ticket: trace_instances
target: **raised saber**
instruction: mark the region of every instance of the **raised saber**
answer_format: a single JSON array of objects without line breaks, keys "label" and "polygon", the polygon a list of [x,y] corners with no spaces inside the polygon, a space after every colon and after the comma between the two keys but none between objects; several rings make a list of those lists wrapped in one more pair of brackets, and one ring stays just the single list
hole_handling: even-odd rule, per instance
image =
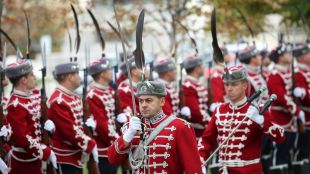
[{"label": "raised saber", "polygon": [[130,70],[128,63],[128,62],[127,58],[128,60],[126,49],[124,43],[123,35],[122,32],[118,19],[115,7],[114,3],[113,6],[113,8],[114,12],[117,25],[119,31],[119,35],[121,42],[124,55],[124,58],[125,62],[128,75],[129,82],[131,95],[132,99],[133,109],[134,115],[137,115],[136,105],[135,100],[133,88],[131,75]]}]

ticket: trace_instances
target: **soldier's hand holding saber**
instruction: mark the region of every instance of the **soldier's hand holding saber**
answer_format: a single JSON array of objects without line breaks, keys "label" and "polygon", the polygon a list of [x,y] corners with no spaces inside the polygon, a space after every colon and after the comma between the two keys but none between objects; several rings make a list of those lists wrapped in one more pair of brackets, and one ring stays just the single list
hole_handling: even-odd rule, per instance
[{"label": "soldier's hand holding saber", "polygon": [[123,136],[124,141],[128,143],[130,143],[134,137],[138,132],[138,131],[142,131],[142,128],[141,119],[136,116],[134,116],[130,119],[129,124],[129,126],[127,130],[125,132]]}]

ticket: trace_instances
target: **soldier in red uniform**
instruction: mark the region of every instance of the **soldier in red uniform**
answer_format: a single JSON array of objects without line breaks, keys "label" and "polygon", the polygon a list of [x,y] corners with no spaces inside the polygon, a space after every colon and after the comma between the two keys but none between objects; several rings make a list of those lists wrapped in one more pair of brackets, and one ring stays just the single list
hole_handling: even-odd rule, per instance
[{"label": "soldier in red uniform", "polygon": [[28,60],[19,60],[18,62],[8,65],[6,69],[6,74],[14,88],[7,105],[7,119],[12,128],[13,134],[12,136],[13,142],[12,150],[10,152],[10,174],[23,174],[28,171],[34,174],[41,174],[42,161],[50,161],[56,168],[56,157],[53,151],[48,147],[41,143],[40,105],[40,91],[34,89],[36,84],[36,79],[32,71],[32,63]]},{"label": "soldier in red uniform", "polygon": [[99,168],[101,173],[116,174],[117,166],[113,166],[109,164],[107,152],[108,148],[119,136],[116,132],[115,121],[115,111],[114,90],[108,85],[112,80],[112,71],[109,59],[101,59],[91,63],[88,67],[88,74],[93,77],[94,81],[89,87],[87,94],[87,98],[91,115],[96,123],[96,127],[93,131],[93,134],[96,141],[98,147],[99,157]]},{"label": "soldier in red uniform", "polygon": [[[122,53],[120,53],[121,62],[122,62],[119,67],[121,71],[121,72],[118,78],[117,79],[117,88],[119,84],[120,84],[128,78],[128,76],[126,68],[126,64],[124,58],[124,54]],[[130,54],[130,52],[128,56],[127,54],[127,59],[129,59],[133,58],[133,54]]]},{"label": "soldier in red uniform", "polygon": [[204,71],[203,67],[202,60],[195,55],[188,57],[184,60],[182,64],[184,68],[186,71],[187,75],[184,80],[182,85],[184,94],[185,96],[185,105],[189,107],[191,112],[191,116],[189,119],[189,121],[194,128],[195,130],[196,137],[200,137],[207,126],[208,122],[211,118],[208,113],[207,100],[208,102],[208,94],[207,89],[198,82],[199,78],[202,77]]},{"label": "soldier in red uniform", "polygon": [[[267,85],[261,73],[260,66],[262,62],[262,58],[259,51],[253,46],[249,46],[242,50],[239,54],[239,58],[240,62],[244,65],[248,73],[247,79],[248,83],[246,91],[246,96],[249,97],[262,87],[267,88]],[[254,101],[256,105],[257,104],[260,103],[260,104],[264,104],[268,98],[268,90],[264,92]]]},{"label": "soldier in red uniform", "polygon": [[[214,71],[211,75],[210,79],[211,89],[212,89],[211,96],[212,100],[209,108],[210,112],[214,112],[214,111],[218,105],[218,104],[223,103],[226,101],[224,86],[222,79],[222,77],[224,70],[224,65],[220,63],[217,63],[214,67]],[[223,54],[224,58],[224,63],[227,64],[228,64],[231,59],[230,55],[228,54],[228,50],[224,47],[222,47],[221,50]]]},{"label": "soldier in red uniform", "polygon": [[287,172],[291,162],[290,155],[290,151],[293,150],[296,136],[296,126],[295,122],[296,118],[300,118],[304,123],[304,113],[297,104],[293,101],[292,92],[292,74],[291,70],[292,54],[291,49],[285,44],[281,44],[269,54],[270,59],[275,62],[275,66],[267,81],[268,90],[270,94],[277,94],[278,98],[272,105],[270,109],[270,113],[272,121],[277,124],[281,126],[285,129],[286,141],[282,144],[277,144],[274,153],[273,159],[273,163],[270,169],[271,172]]},{"label": "soldier in red uniform", "polygon": [[[120,100],[120,104],[119,102],[120,108],[120,112],[122,113],[117,116],[117,121],[121,123],[129,122],[128,121],[129,119],[133,113],[133,106],[130,89],[129,79],[127,77],[127,79],[120,83],[118,87],[118,93]],[[128,58],[128,65],[130,70],[134,92],[136,91],[136,87],[137,83],[141,81],[142,77],[142,73],[141,72],[136,66],[134,60],[134,58],[130,58],[129,60]],[[136,97],[135,97],[136,109],[139,112],[138,98]],[[124,69],[124,70],[128,71],[125,69]]]},{"label": "soldier in red uniform", "polygon": [[[214,67],[210,79],[211,90],[210,91],[208,86],[208,92],[212,92],[209,95],[208,102],[210,103],[209,108],[209,112],[213,113],[219,104],[226,102],[227,100],[225,92],[224,85],[222,78],[222,76],[224,72],[224,65],[221,63],[217,63]],[[217,174],[220,166],[218,162],[218,158],[215,154],[210,164],[209,167],[212,174]],[[221,47],[221,50],[224,57],[224,64],[226,64],[226,65],[230,62],[231,58],[228,51],[225,47]]]},{"label": "soldier in red uniform", "polygon": [[[224,73],[223,78],[225,86],[225,91],[229,102],[219,105],[214,112],[210,122],[199,142],[199,151],[201,159],[204,162],[209,157],[211,153],[217,146],[226,140],[228,136],[240,123],[241,125],[229,139],[221,148],[219,151],[219,162],[223,168],[219,169],[225,174],[249,174],[247,173],[256,174],[262,174],[262,167],[260,161],[261,149],[263,135],[264,133],[268,134],[271,139],[280,142],[284,141],[284,130],[279,126],[272,124],[268,118],[264,118],[264,116],[260,115],[258,109],[247,102],[247,98],[245,94],[245,90],[247,86],[247,72],[244,66],[240,65],[228,68],[227,72]],[[245,117],[245,121],[241,123],[241,122]]]},{"label": "soldier in red uniform", "polygon": [[113,164],[119,164],[123,163],[128,159],[135,173],[146,173],[150,174],[157,173],[178,174],[189,173],[193,173],[201,174],[201,169],[193,127],[191,127],[189,123],[174,116],[168,116],[163,113],[162,106],[164,105],[166,92],[164,84],[152,81],[146,81],[138,84],[137,87],[137,96],[139,97],[140,109],[143,119],[142,120],[144,127],[142,139],[137,132],[142,130],[140,118],[133,116],[130,120],[129,124],[121,137],[116,140],[114,144],[109,147],[108,153],[109,161]]},{"label": "soldier in red uniform", "polygon": [[57,65],[53,73],[56,80],[59,84],[48,100],[47,107],[48,105],[48,117],[55,125],[55,129],[51,138],[51,145],[58,159],[58,172],[64,174],[82,174],[83,163],[84,165],[89,158],[91,152],[96,162],[98,160],[98,154],[96,142],[84,133],[83,128],[83,110],[82,101],[80,97],[74,93],[74,90],[78,88],[80,84],[80,78],[78,74],[79,70],[77,63],[66,63]]},{"label": "soldier in red uniform", "polygon": [[301,109],[305,112],[305,121],[306,119],[305,128],[305,133],[300,133],[298,139],[299,140],[298,145],[298,151],[295,157],[295,161],[293,163],[294,173],[309,173],[310,171],[309,159],[310,151],[310,94],[310,49],[308,45],[304,45],[304,44],[294,49],[293,54],[297,61],[297,69],[295,73],[295,78],[296,86],[293,92],[294,96],[300,100],[300,104]]},{"label": "soldier in red uniform", "polygon": [[[245,91],[247,97],[248,97],[252,96],[255,92],[261,88],[267,88],[267,85],[265,80],[262,74],[261,69],[262,58],[260,52],[254,47],[256,46],[249,46],[242,50],[239,54],[239,58],[240,62],[244,65],[248,73],[247,82],[248,83],[247,88]],[[271,140],[269,139],[267,135],[265,135],[263,140],[262,153],[262,161],[264,172],[265,174],[268,173],[270,165],[271,165],[271,155],[273,148],[273,144]],[[264,104],[268,99],[268,90],[266,89],[255,101],[254,99],[255,105],[261,104]],[[264,115],[266,117],[270,117],[268,111],[266,111]]]},{"label": "soldier in red uniform", "polygon": [[175,63],[173,59],[163,59],[154,63],[154,69],[158,74],[159,76],[158,81],[164,84],[165,84],[166,88],[167,94],[165,97],[165,103],[163,107],[163,112],[167,115],[173,115],[177,116],[179,113],[183,116],[190,117],[190,111],[188,107],[186,106],[182,107],[180,111],[179,108],[179,104],[180,102],[178,89],[177,91],[176,86],[176,67]]}]

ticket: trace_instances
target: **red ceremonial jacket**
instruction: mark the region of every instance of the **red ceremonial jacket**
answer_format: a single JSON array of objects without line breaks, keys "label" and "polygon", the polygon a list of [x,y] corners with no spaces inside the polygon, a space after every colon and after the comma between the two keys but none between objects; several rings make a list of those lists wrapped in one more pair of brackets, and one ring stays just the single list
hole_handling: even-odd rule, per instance
[{"label": "red ceremonial jacket", "polygon": [[[167,119],[174,119],[167,126],[162,129],[156,137],[146,146],[147,152],[147,158],[148,160],[143,163],[141,167],[133,171],[135,173],[152,173],[181,174],[185,173],[188,174],[201,173],[201,167],[194,133],[193,129],[188,122],[182,119],[177,118],[174,116],[166,116],[162,111],[160,113],[153,117],[149,119],[144,119],[144,123],[148,126],[145,130],[146,137],[148,137],[154,129]],[[110,163],[114,165],[119,164],[123,164],[128,158],[128,151],[136,147],[140,142],[140,136],[137,134],[131,143],[130,147],[124,147],[123,138],[122,136],[116,140],[114,144],[109,147],[108,154],[108,158]]]},{"label": "red ceremonial jacket", "polygon": [[22,173],[26,171],[31,171],[32,174],[41,174],[41,160],[46,160],[50,157],[51,149],[42,143],[41,143],[40,104],[40,90],[34,90],[28,93],[22,92],[23,91],[14,90],[9,99],[7,106],[7,119],[12,128],[13,133],[12,136],[13,140],[13,144],[11,152],[11,164],[10,162],[11,172],[9,173]]},{"label": "red ceremonial jacket", "polygon": [[173,83],[170,83],[164,80],[160,79],[158,79],[159,82],[164,83],[166,87],[167,95],[165,97],[165,103],[163,107],[162,106],[163,112],[167,115],[175,115],[177,116],[179,112],[179,104],[180,100],[179,97],[179,93],[175,87]]},{"label": "red ceremonial jacket", "polygon": [[124,74],[120,74],[120,75],[117,79],[117,85],[116,85],[118,88],[119,84],[120,84],[127,79],[129,78]]},{"label": "red ceremonial jacket", "polygon": [[[131,95],[129,81],[127,78],[126,80],[125,80],[119,84],[118,88],[119,102],[120,108],[120,112],[126,113],[130,113],[132,116],[134,112],[133,111],[132,97]],[[139,105],[138,98],[135,96],[136,109],[139,114]],[[136,83],[132,82],[133,84],[134,95],[136,92]]]},{"label": "red ceremonial jacket", "polygon": [[298,69],[295,73],[296,78],[295,76],[296,87],[299,87],[304,89],[306,93],[306,95],[301,100],[301,108],[305,113],[306,122],[305,126],[307,130],[310,130],[310,66],[309,66],[302,64],[298,64]]},{"label": "red ceremonial jacket", "polygon": [[108,157],[107,154],[108,147],[120,136],[116,132],[115,121],[114,123],[115,117],[114,110],[115,112],[114,90],[108,86],[104,86],[94,82],[89,87],[87,94],[87,98],[89,106],[91,117],[93,117],[96,123],[96,128],[93,134],[97,144],[99,155],[99,157]]},{"label": "red ceremonial jacket", "polygon": [[83,109],[82,102],[81,98],[72,92],[62,86],[58,86],[52,94],[48,100],[47,104],[48,108],[47,115],[48,113],[48,118],[54,122],[56,129],[51,138],[51,146],[57,157],[57,163],[64,164],[68,164],[73,165],[77,167],[82,168],[85,161],[85,155],[81,155],[83,151],[89,153],[90,153],[96,144],[95,141],[85,134],[83,128]]},{"label": "red ceremonial jacket", "polygon": [[[223,168],[223,170],[228,170],[228,174],[262,174],[262,167],[260,162],[262,141],[264,133],[269,135],[269,138],[274,141],[280,142],[284,142],[284,130],[279,126],[272,124],[269,119],[265,117],[264,123],[262,127],[255,122],[248,118],[247,118],[230,138],[222,147],[219,151],[219,162]],[[205,131],[198,144],[199,151],[202,161],[205,161],[218,146],[220,144],[225,140],[232,131],[244,118],[250,105],[245,97],[243,100],[233,105],[229,103],[225,103],[220,105],[213,114],[213,115],[207,129]]]},{"label": "red ceremonial jacket", "polygon": [[222,66],[216,65],[214,68],[214,72],[213,72],[211,77],[210,80],[212,92],[211,94],[212,98],[212,103],[221,103],[225,102],[225,98],[224,98],[226,94],[225,93],[224,84],[222,79],[223,71],[224,73],[224,68]]},{"label": "red ceremonial jacket", "polygon": [[[257,91],[261,88],[263,87],[267,88],[267,86],[266,82],[260,73],[259,67],[255,68],[248,65],[244,66],[246,67],[248,74],[248,78],[247,76],[248,83],[246,91],[246,96],[249,97],[251,96]],[[263,105],[268,99],[268,89],[266,89],[255,101],[254,99],[254,104]]]},{"label": "red ceremonial jacket", "polygon": [[285,128],[286,131],[296,131],[296,127],[294,123],[294,116],[298,116],[300,109],[295,103],[293,100],[292,95],[292,75],[291,71],[290,66],[285,67],[280,65],[276,64],[272,72],[267,81],[267,83],[268,89],[270,94],[276,94],[277,96],[277,100],[273,102],[271,107],[270,110],[271,117],[273,122]]},{"label": "red ceremonial jacket", "polygon": [[195,129],[196,137],[200,137],[207,126],[208,122],[210,119],[210,117],[207,111],[208,111],[207,103],[208,99],[208,93],[206,88],[198,83],[198,80],[190,76],[186,76],[186,77],[183,82],[183,85],[182,85],[185,98],[185,105],[189,107],[191,112],[191,117],[189,121]]}]

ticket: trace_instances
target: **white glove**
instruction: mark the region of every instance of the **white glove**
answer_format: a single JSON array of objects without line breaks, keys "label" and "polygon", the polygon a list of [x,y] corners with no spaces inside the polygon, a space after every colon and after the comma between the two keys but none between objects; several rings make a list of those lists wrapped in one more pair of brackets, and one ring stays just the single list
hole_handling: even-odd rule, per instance
[{"label": "white glove", "polygon": [[203,165],[202,168],[202,174],[207,174],[206,166]]},{"label": "white glove", "polygon": [[181,115],[188,117],[186,118],[191,118],[191,112],[188,106],[185,106],[181,108]]},{"label": "white glove", "polygon": [[100,163],[99,162],[98,156],[99,158],[98,152],[97,145],[95,145],[91,153],[92,153],[92,155],[96,163]]},{"label": "white glove", "polygon": [[126,123],[128,120],[126,114],[122,113],[121,113],[117,115],[117,121],[120,123]]},{"label": "white glove", "polygon": [[129,126],[129,127],[125,132],[123,136],[124,141],[129,142],[127,143],[131,142],[135,135],[138,131],[142,130],[141,124],[141,120],[138,117],[134,116],[130,119]]},{"label": "white glove", "polygon": [[255,107],[251,105],[248,109],[246,115],[246,117],[250,118],[251,120],[255,122],[261,126],[263,126],[264,121],[264,117],[261,115],[259,115],[259,110]]},{"label": "white glove", "polygon": [[3,174],[8,174],[8,168],[4,161],[0,158],[0,170],[2,173]]},{"label": "white glove", "polygon": [[2,125],[0,132],[0,136],[7,137],[9,132],[9,131],[5,125],[3,127]]},{"label": "white glove", "polygon": [[57,169],[57,159],[55,154],[52,150],[51,153],[49,157],[49,162],[51,162],[54,168]]},{"label": "white glove", "polygon": [[211,104],[209,110],[211,111],[209,112],[214,112],[215,110],[219,105],[219,104],[220,103],[216,102]]},{"label": "white glove", "polygon": [[294,96],[300,98],[304,98],[306,94],[306,93],[305,89],[304,89],[300,87],[296,87],[293,91]]},{"label": "white glove", "polygon": [[305,119],[305,115],[304,111],[300,110],[299,114],[298,115],[298,119],[299,117],[301,121],[304,125],[306,121]]},{"label": "white glove", "polygon": [[54,121],[48,120],[44,123],[44,129],[52,134],[53,132],[54,134],[55,128],[55,124],[52,122]]},{"label": "white glove", "polygon": [[87,127],[89,127],[93,129],[97,128],[96,127],[96,121],[92,118],[94,117],[89,117],[86,121],[85,123]]}]

